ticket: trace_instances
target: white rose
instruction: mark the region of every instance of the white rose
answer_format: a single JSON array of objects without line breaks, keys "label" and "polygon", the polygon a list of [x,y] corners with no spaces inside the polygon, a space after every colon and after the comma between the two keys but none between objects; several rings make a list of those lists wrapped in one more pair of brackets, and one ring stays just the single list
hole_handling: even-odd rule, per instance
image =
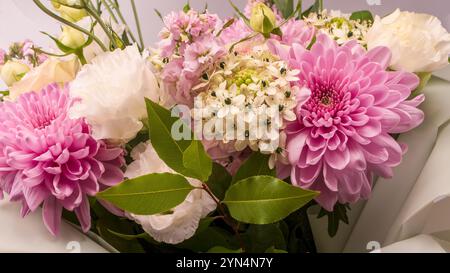
[{"label": "white rose", "polygon": [[374,23],[367,36],[368,46],[369,50],[379,46],[385,46],[391,49],[392,53],[391,68],[395,70],[403,70],[409,72],[432,72],[445,67],[448,63],[448,59],[450,52],[450,35],[442,25],[438,18],[427,14],[420,14],[409,12],[401,12],[398,8],[395,12],[381,19],[377,16]]},{"label": "white rose", "polygon": [[[141,225],[143,229],[157,241],[172,244],[178,244],[192,237],[198,228],[200,220],[216,209],[216,203],[205,191],[198,189],[192,191],[183,203],[173,209],[171,214],[163,214],[147,216],[143,216],[131,214],[127,216]],[[133,151],[131,155],[135,161],[128,166],[125,176],[129,178],[133,178],[152,173],[176,173],[165,164],[159,157],[151,144],[140,143]],[[203,184],[199,180],[187,178],[193,187],[199,187]]]},{"label": "white rose", "polygon": [[84,117],[91,126],[93,131],[93,136],[97,139],[105,139],[117,142],[124,143],[134,138],[143,127],[142,119],[147,117],[145,97],[158,103],[161,92],[156,79],[145,60],[141,55],[136,46],[130,46],[122,50],[118,49],[112,52],[105,52],[96,57],[91,63],[84,66],[70,86],[71,96],[82,99],[71,108],[70,113],[72,118],[80,118]]}]

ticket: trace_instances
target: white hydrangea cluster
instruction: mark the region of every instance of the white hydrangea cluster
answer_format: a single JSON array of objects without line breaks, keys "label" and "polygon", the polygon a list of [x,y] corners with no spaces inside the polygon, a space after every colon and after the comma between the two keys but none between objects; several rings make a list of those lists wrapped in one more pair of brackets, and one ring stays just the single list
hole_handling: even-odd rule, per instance
[{"label": "white hydrangea cluster", "polygon": [[[236,150],[241,152],[249,146],[252,150],[272,155],[270,162],[271,167],[275,166],[276,160],[286,162],[284,147],[285,139],[279,132],[286,127],[286,121],[294,121],[296,117],[294,110],[297,105],[296,98],[299,88],[291,86],[291,82],[298,81],[298,70],[290,70],[285,62],[280,60],[269,52],[268,48],[264,46],[254,46],[251,51],[245,53],[236,51],[225,58],[211,75],[204,75],[204,82],[194,88],[204,89],[206,86],[207,91],[200,93],[196,99],[193,114],[196,125],[196,132],[202,134],[204,138],[209,139],[221,140],[225,143],[233,142]],[[201,122],[202,126],[197,126]]]},{"label": "white hydrangea cluster", "polygon": [[351,20],[350,18],[351,14],[342,13],[341,11],[331,10],[323,10],[322,13],[311,13],[308,17],[304,18],[304,21],[330,36],[332,38],[340,45],[341,45],[351,40],[357,40],[359,44],[363,46],[367,46],[367,34],[371,26],[367,21]]}]

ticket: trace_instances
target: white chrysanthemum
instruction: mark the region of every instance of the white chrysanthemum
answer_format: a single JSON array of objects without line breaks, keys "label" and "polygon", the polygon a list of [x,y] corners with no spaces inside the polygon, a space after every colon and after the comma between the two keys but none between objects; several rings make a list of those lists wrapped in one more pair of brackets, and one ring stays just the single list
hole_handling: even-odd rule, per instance
[{"label": "white chrysanthemum", "polygon": [[154,74],[150,70],[147,63],[141,55],[136,46],[130,46],[122,50],[118,49],[113,52],[103,53],[92,60],[92,64],[85,65],[70,86],[71,96],[82,99],[69,110],[72,118],[84,117],[92,127],[93,135],[96,139],[105,139],[117,142],[125,142],[131,140],[143,127],[141,120],[147,116],[145,97],[159,103],[161,92]]},{"label": "white chrysanthemum", "polygon": [[395,70],[403,70],[409,72],[432,72],[444,68],[448,65],[448,57],[450,53],[450,35],[447,30],[443,27],[439,19],[431,15],[409,12],[403,12],[398,9],[395,12],[383,18],[377,16],[373,26],[370,30],[367,37],[369,50],[379,46],[387,46],[392,52],[392,57],[390,67]]},{"label": "white chrysanthemum", "polygon": [[[196,189],[191,192],[183,203],[176,207],[169,213],[147,216],[143,216],[131,214],[129,216],[131,219],[142,225],[143,229],[157,241],[172,244],[178,244],[192,237],[198,228],[200,220],[216,209],[216,202],[204,191],[200,189]],[[152,173],[176,173],[166,165],[159,157],[150,143],[148,144],[141,143],[133,151],[131,155],[135,161],[129,165],[125,174],[126,178],[133,178]],[[199,180],[187,178],[193,187],[201,187],[202,184]]]}]

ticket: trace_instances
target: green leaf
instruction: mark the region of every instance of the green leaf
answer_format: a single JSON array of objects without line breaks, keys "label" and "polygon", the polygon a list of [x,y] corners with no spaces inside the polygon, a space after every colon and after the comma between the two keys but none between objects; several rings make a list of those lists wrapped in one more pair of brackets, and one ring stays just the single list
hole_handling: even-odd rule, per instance
[{"label": "green leaf", "polygon": [[156,14],[161,20],[162,21],[164,21],[163,17],[161,13],[158,9],[154,9],[154,10]]},{"label": "green leaf", "polygon": [[237,172],[233,179],[233,184],[238,181],[251,177],[256,176],[276,176],[276,172],[274,168],[272,171],[269,167],[268,162],[270,155],[265,155],[258,152],[254,152],[245,162],[240,168]]},{"label": "green leaf", "polygon": [[217,34],[216,36],[219,37],[225,29],[226,29],[233,25],[235,21],[235,18],[232,18],[224,24],[222,28]]},{"label": "green leaf", "polygon": [[206,253],[214,253],[218,254],[231,253],[243,253],[242,249],[239,249],[235,250],[229,249],[221,246],[217,246],[212,248]]},{"label": "green leaf", "polygon": [[318,192],[308,191],[291,185],[274,177],[266,176],[255,176],[241,181],[230,187],[225,196],[224,202],[229,208],[231,216],[237,220],[246,223],[263,225],[273,223],[283,219],[293,212],[301,208],[318,195]]},{"label": "green leaf", "polygon": [[114,230],[108,229],[108,232],[120,238],[125,240],[130,241],[138,239],[143,239],[154,244],[158,244],[157,243],[154,239],[151,238],[149,234],[145,233],[134,235],[128,235],[113,231]]},{"label": "green leaf", "polygon": [[242,18],[247,25],[249,25],[249,20],[240,10],[232,1],[233,0],[228,0],[228,1],[237,14]]},{"label": "green leaf", "polygon": [[188,13],[191,9],[189,1],[188,1],[183,8],[183,12]]},{"label": "green leaf", "polygon": [[342,222],[348,225],[349,224],[349,220],[347,214],[347,210],[351,210],[350,206],[337,203],[334,208],[333,212],[329,212],[322,208],[317,217],[319,219],[326,216],[328,217],[328,232],[330,237],[334,237],[337,233],[339,228],[340,222]]},{"label": "green leaf", "polygon": [[284,36],[283,35],[282,30],[278,27],[279,28],[275,28],[272,32],[272,34],[276,35],[280,37]]},{"label": "green leaf", "polygon": [[230,187],[232,178],[228,171],[221,165],[214,162],[212,170],[212,174],[209,178],[208,182],[206,183],[215,196],[221,200],[225,197],[225,194],[229,187]]},{"label": "green leaf", "polygon": [[374,21],[374,20],[373,16],[371,12],[367,10],[361,10],[363,11],[358,11],[351,14],[350,18],[351,20],[364,22],[364,21],[368,22],[372,24]]},{"label": "green leaf", "polygon": [[321,2],[322,4],[322,0],[315,0],[314,4],[309,7],[306,11],[302,13],[302,19],[303,17],[307,17],[312,13],[317,13],[321,12],[322,7]]},{"label": "green leaf", "polygon": [[236,240],[235,236],[227,231],[217,227],[209,227],[203,231],[195,234],[194,237],[187,240],[180,244],[176,245],[178,248],[187,249],[191,250],[195,252],[206,252],[212,248],[217,246],[221,246],[230,249],[235,249],[240,246]]},{"label": "green leaf", "polygon": [[62,52],[67,53],[74,53],[75,51],[75,49],[73,49],[65,45],[56,38],[51,35],[47,33],[42,31],[41,33],[42,33],[47,36],[54,41],[57,46]]},{"label": "green leaf", "polygon": [[183,160],[185,152],[191,144],[191,140],[174,140],[171,133],[173,124],[180,119],[171,116],[171,112],[158,104],[146,98],[146,102],[148,114],[148,122],[150,138],[152,144],[159,157],[173,170],[185,176],[201,179],[195,172],[185,167]]},{"label": "green leaf", "polygon": [[212,217],[205,217],[207,218],[202,218],[199,223],[199,225],[197,229],[196,233],[200,233],[208,229],[211,224],[213,223],[216,218]]},{"label": "green leaf", "polygon": [[251,225],[242,237],[245,240],[246,250],[251,253],[263,253],[269,248],[273,246],[278,249],[286,250],[286,242],[283,234],[278,223],[274,224],[264,225]]},{"label": "green leaf", "polygon": [[291,16],[294,11],[294,1],[292,0],[274,0],[274,2],[279,11],[282,13],[284,18],[289,18],[287,17]]},{"label": "green leaf", "polygon": [[288,252],[284,250],[281,250],[277,249],[273,246],[271,247],[265,251],[265,253],[278,254],[287,254]]},{"label": "green leaf", "polygon": [[169,211],[184,201],[189,193],[194,189],[183,176],[175,174],[164,173],[162,174],[151,174],[126,181],[114,187],[112,187],[98,194],[97,197],[110,202],[123,210],[139,215],[152,215]]},{"label": "green leaf", "polygon": [[206,152],[201,142],[197,140],[193,140],[188,148],[184,151],[183,156],[183,164],[187,169],[191,170],[196,173],[197,177],[202,178],[199,180],[206,182],[211,175],[212,171],[212,160]]}]

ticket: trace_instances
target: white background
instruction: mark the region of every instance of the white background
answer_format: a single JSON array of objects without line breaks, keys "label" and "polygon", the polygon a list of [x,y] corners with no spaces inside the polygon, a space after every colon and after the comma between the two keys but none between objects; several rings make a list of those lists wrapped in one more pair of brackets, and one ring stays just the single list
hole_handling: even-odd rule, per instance
[{"label": "white background", "polygon": [[[50,44],[47,38],[38,31],[45,31],[56,34],[58,33],[58,25],[50,18],[37,9],[31,0],[0,0],[0,47],[5,48],[13,41],[19,41],[28,38],[32,39],[40,45],[45,47]],[[340,9],[346,12],[364,9],[371,9],[375,14],[384,15],[391,12],[398,7],[405,10],[430,13],[439,17],[448,30],[450,27],[450,0],[393,0],[324,0],[324,6],[329,9]],[[157,35],[162,26],[160,19],[156,16],[153,10],[156,9],[160,10],[163,15],[173,10],[180,10],[187,0],[136,0],[141,18],[143,31],[147,46],[157,41],[158,37]],[[192,8],[203,9],[207,1],[210,11],[224,16],[229,16],[234,13],[226,0],[190,0]],[[119,0],[123,7],[124,13],[128,19],[130,25],[133,25],[132,13],[129,4],[129,0]],[[246,0],[233,0],[237,5],[241,7],[245,6]],[[308,6],[313,0],[304,0],[304,6]],[[42,0],[43,4],[50,0]]]}]

